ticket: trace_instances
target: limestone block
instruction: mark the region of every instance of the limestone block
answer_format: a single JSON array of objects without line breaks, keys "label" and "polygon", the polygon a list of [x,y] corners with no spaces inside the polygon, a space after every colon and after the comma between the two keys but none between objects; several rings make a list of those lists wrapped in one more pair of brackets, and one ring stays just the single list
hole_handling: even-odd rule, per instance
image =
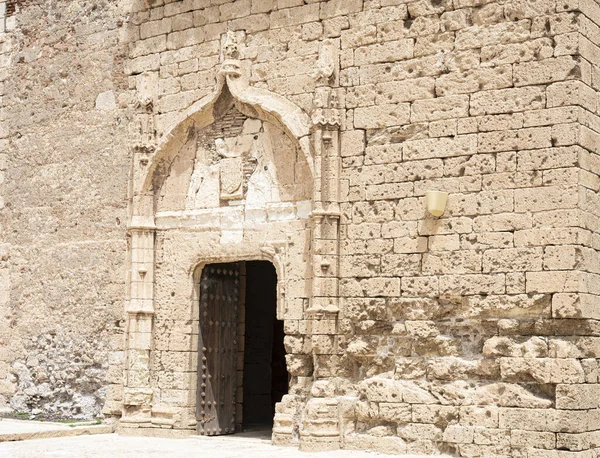
[{"label": "limestone block", "polygon": [[510,445],[510,431],[508,430],[495,429],[479,428],[475,428],[474,435],[474,443],[478,444],[500,446],[506,446]]},{"label": "limestone block", "polygon": [[539,147],[548,147],[552,146],[552,128],[548,127],[541,127],[539,128],[531,128],[512,131],[506,131],[483,133],[479,134],[478,139],[478,150],[481,152],[494,152],[515,150],[519,150],[523,149],[527,150]]},{"label": "limestone block", "polygon": [[362,0],[328,0],[330,1],[321,4],[320,19],[328,19],[337,16],[343,15],[347,15],[358,12],[362,11],[363,4]]},{"label": "limestone block", "polygon": [[600,407],[600,384],[571,385],[559,384],[556,387],[556,409],[566,409],[583,410]]},{"label": "limestone block", "polygon": [[499,377],[499,364],[493,360],[478,360],[472,361],[453,356],[447,356],[441,357],[430,358],[427,368],[427,378],[431,380],[444,380],[450,382],[457,379],[494,379]]},{"label": "limestone block", "polygon": [[491,65],[495,66],[505,64],[509,64],[550,58],[554,55],[552,41],[548,38],[539,38],[541,39],[532,40],[521,43],[493,45],[494,46],[486,46],[481,49],[481,61],[483,65]]},{"label": "limestone block", "polygon": [[516,64],[514,70],[514,77],[515,87],[556,82],[579,78],[581,75],[581,70],[579,66],[579,62],[570,56],[562,56],[560,57],[547,59],[540,61]]},{"label": "limestone block", "polygon": [[423,272],[427,274],[443,274],[452,272],[459,274],[481,272],[481,254],[474,251],[466,251],[464,252],[439,252],[435,254],[425,254],[423,257]]},{"label": "limestone block", "polygon": [[530,20],[521,20],[516,22],[504,22],[483,27],[475,26],[469,27],[458,31],[456,35],[456,49],[462,49],[476,48],[503,43],[509,43],[525,41],[530,35]]},{"label": "limestone block", "polygon": [[250,16],[246,15],[243,17],[232,20],[229,22],[231,30],[244,30],[250,33],[254,33],[268,30],[270,25],[269,18],[269,14],[255,14]]},{"label": "limestone block", "polygon": [[311,375],[313,370],[312,357],[308,355],[286,355],[286,366],[290,375],[295,376],[306,376]]},{"label": "limestone block", "polygon": [[253,14],[256,13],[267,13],[271,11],[274,7],[274,1],[276,0],[252,0],[251,11]]},{"label": "limestone block", "polygon": [[560,294],[554,294],[552,300],[552,312],[554,317],[561,318],[589,318],[596,319],[600,316],[599,297],[594,295],[579,293],[581,294],[568,293]]},{"label": "limestone block", "polygon": [[520,429],[528,431],[541,431],[543,432],[548,430],[548,414],[546,410],[534,409],[522,409],[515,408],[511,409],[501,409],[499,416],[499,424],[501,428]]},{"label": "limestone block", "polygon": [[289,8],[273,11],[270,16],[271,26],[273,29],[283,27],[288,27],[310,22],[319,21],[319,13],[320,5],[316,3],[306,5],[293,8]]},{"label": "limestone block", "polygon": [[416,37],[437,34],[440,30],[441,25],[437,16],[420,16],[413,19],[411,23],[408,31],[407,36],[412,37]]},{"label": "limestone block", "polygon": [[434,97],[434,88],[437,82],[432,78],[417,78],[405,81],[398,81],[386,82],[376,85],[377,91],[377,95],[375,101],[377,104],[388,103],[395,103],[408,102],[423,99],[428,99]]},{"label": "limestone block", "polygon": [[364,131],[360,130],[355,130],[351,131],[345,131],[341,133],[341,155],[344,157],[355,156],[359,156],[364,154],[365,148],[365,135]]},{"label": "limestone block", "polygon": [[529,447],[539,449],[554,449],[556,445],[556,434],[549,432],[538,432],[519,430],[511,430],[510,435],[510,439],[512,447],[523,448]]},{"label": "limestone block", "polygon": [[167,39],[167,49],[174,50],[198,44],[203,42],[205,38],[204,32],[202,28],[191,28],[186,30],[175,32],[168,34]]},{"label": "limestone block", "polygon": [[145,22],[140,25],[140,38],[143,40],[152,37],[167,34],[171,32],[172,28],[172,18],[165,18],[157,21]]},{"label": "limestone block", "polygon": [[594,93],[593,89],[580,81],[567,81],[565,82],[559,82],[549,85],[547,91],[547,101],[548,107],[554,107],[576,105],[595,111],[597,104],[597,98],[593,97]]},{"label": "limestone block", "polygon": [[419,423],[428,423],[443,427],[458,422],[459,414],[459,409],[454,406],[443,406],[430,404],[430,405],[425,404],[421,405],[417,404],[412,404],[412,421]]},{"label": "limestone block", "polygon": [[426,0],[419,0],[409,4],[409,11],[412,17],[419,16],[437,14],[452,9],[452,3],[448,0],[443,0],[439,2],[430,2]]},{"label": "limestone block", "polygon": [[349,21],[347,17],[342,16],[338,16],[327,20],[323,20],[324,36],[328,38],[332,38],[339,37],[342,31],[349,28]]},{"label": "limestone block", "polygon": [[377,200],[398,199],[413,196],[413,183],[386,183],[384,184],[379,184],[367,185],[366,190],[366,198],[369,200]]},{"label": "limestone block", "polygon": [[433,122],[429,124],[429,137],[439,137],[456,136],[458,132],[457,126],[458,122],[455,120],[449,119],[451,120],[444,120]]},{"label": "limestone block", "polygon": [[585,358],[594,357],[598,352],[600,348],[600,339],[596,337],[580,337],[565,337],[553,339],[550,339],[549,346],[551,356],[562,358]]},{"label": "limestone block", "polygon": [[469,26],[470,16],[470,11],[466,9],[458,9],[455,11],[446,11],[440,15],[441,27],[443,31],[454,31],[459,30],[465,28]]},{"label": "limestone block", "polygon": [[352,87],[347,88],[346,97],[346,108],[355,108],[361,106],[369,106],[374,105],[377,95],[374,84],[361,85],[360,86],[358,82]]},{"label": "limestone block", "polygon": [[577,121],[579,114],[579,110],[575,107],[558,107],[556,108],[552,108],[536,111],[524,113],[523,123],[525,127],[535,126],[550,125],[573,122]]},{"label": "limestone block", "polygon": [[398,423],[408,423],[411,421],[412,413],[412,408],[411,404],[391,403],[387,403],[383,402],[379,403],[379,407],[378,418],[384,421],[388,421]]},{"label": "limestone block", "polygon": [[101,110],[108,111],[116,109],[116,102],[114,93],[111,89],[110,91],[103,92],[98,95],[96,99],[95,106],[96,110]]},{"label": "limestone block", "polygon": [[443,275],[439,277],[439,294],[457,296],[468,295],[491,294],[502,294],[505,290],[505,279],[504,275],[481,275]]},{"label": "limestone block", "polygon": [[449,96],[426,100],[417,100],[412,104],[411,111],[411,122],[431,121],[450,118],[466,117],[469,110],[469,96]]},{"label": "limestone block", "polygon": [[543,250],[540,248],[516,248],[514,249],[486,250],[483,256],[483,272],[501,272],[524,271],[537,271],[542,270]]},{"label": "limestone block", "polygon": [[[366,160],[373,161],[389,161],[390,165],[385,168],[385,182],[398,182],[415,181],[425,179],[440,178],[444,175],[442,159],[431,159],[419,161],[400,162],[398,159],[394,164],[393,157],[397,155],[399,157],[402,150],[402,145],[390,145],[390,147],[368,147]],[[382,150],[383,154],[377,154]],[[374,157],[370,158],[372,153]]]},{"label": "limestone block", "polygon": [[407,452],[406,442],[402,438],[388,436],[384,437],[376,437],[363,434],[348,434],[344,440],[344,449],[353,450],[363,450],[367,449],[377,451],[383,453],[389,453],[402,454]]},{"label": "limestone block", "polygon": [[167,49],[166,40],[166,35],[159,35],[143,40],[137,40],[130,48],[129,57],[134,58],[141,56],[164,51]]},{"label": "limestone block", "polygon": [[531,216],[526,214],[498,213],[500,214],[485,215],[476,217],[473,224],[474,230],[478,232],[487,231],[513,231],[523,229],[531,228],[533,224]]},{"label": "limestone block", "polygon": [[572,147],[563,147],[557,148],[539,149],[528,151],[521,151],[517,153],[518,170],[532,170],[549,169],[563,167],[574,167],[578,161],[580,151],[579,147],[574,146]]},{"label": "limestone block", "polygon": [[510,232],[482,232],[484,233],[467,234],[461,235],[459,249],[478,249],[501,248],[508,248],[513,246],[513,234]]},{"label": "limestone block", "polygon": [[[388,145],[376,145],[367,147],[365,153],[364,161],[365,165],[376,164],[396,164],[401,161],[402,153],[402,144],[390,144]],[[391,167],[378,167],[377,170],[381,172],[381,177],[384,181],[389,182],[406,181],[408,180],[396,179],[394,173],[397,169],[398,165],[391,165]]]},{"label": "limestone block", "polygon": [[481,296],[468,296],[463,299],[463,316],[470,317],[491,317],[520,318],[546,316],[550,317],[551,309],[550,295],[545,294],[523,295],[511,295],[503,296],[499,295]]},{"label": "limestone block", "polygon": [[410,107],[407,102],[402,104],[387,104],[369,107],[357,108],[354,111],[354,127],[358,129],[372,129],[393,126],[398,126],[409,122],[410,114]]},{"label": "limestone block", "polygon": [[473,426],[491,428],[497,428],[499,423],[499,408],[491,406],[462,406],[459,410],[459,424],[466,426]]},{"label": "limestone block", "polygon": [[454,425],[450,425],[444,430],[443,435],[443,441],[451,443],[457,443],[464,444],[473,443],[474,441],[475,428],[474,427]]},{"label": "limestone block", "polygon": [[220,13],[220,17],[221,21],[235,19],[245,16],[249,14],[251,9],[252,0],[240,0],[235,2],[230,3],[226,3],[219,6]]},{"label": "limestone block", "polygon": [[[225,24],[213,24],[219,22],[220,14],[219,6],[215,5],[215,6],[193,11],[194,25],[196,27],[204,26],[207,37],[212,35],[213,39],[219,38],[226,30],[226,28],[218,27]],[[218,30],[218,33],[210,33],[211,30]]]},{"label": "limestone block", "polygon": [[506,212],[513,210],[513,191],[503,190],[499,191],[483,191],[478,193],[460,194],[451,197],[448,204],[447,213],[453,216],[468,216],[485,214],[489,213]]},{"label": "limestone block", "polygon": [[557,436],[556,447],[562,450],[586,450],[594,448],[600,441],[600,434],[596,431],[577,434],[568,434],[558,433]]},{"label": "limestone block", "polygon": [[481,92],[474,94],[471,99],[470,112],[471,115],[480,115],[506,113],[540,109],[545,107],[546,97],[543,87],[524,87],[522,88],[515,88]]},{"label": "limestone block", "polygon": [[443,158],[466,155],[473,155],[477,150],[477,135],[460,135],[454,138],[441,138],[418,140],[408,141],[404,143],[403,156],[405,160],[417,160],[433,158]]},{"label": "limestone block", "polygon": [[576,31],[578,22],[575,11],[570,11],[551,15],[533,18],[531,25],[531,33],[532,37],[538,37],[545,36],[549,34],[554,35],[567,33]]},{"label": "limestone block", "polygon": [[505,380],[523,382],[532,380],[538,383],[583,383],[585,380],[583,370],[579,361],[575,359],[527,358],[501,358],[500,362],[502,378]]},{"label": "limestone block", "polygon": [[535,358],[548,356],[548,344],[546,340],[540,337],[522,338],[518,338],[502,336],[493,337],[485,341],[483,348],[483,355],[489,357],[505,356],[516,357],[531,357]]},{"label": "limestone block", "polygon": [[401,253],[387,254],[382,257],[381,272],[384,275],[394,275],[398,276],[405,275],[416,275],[419,271],[421,255],[418,253],[426,249],[426,242],[419,239],[396,239],[400,241],[394,243],[394,251],[402,252],[403,251],[409,251],[409,253]]},{"label": "limestone block", "polygon": [[576,272],[554,271],[547,272],[526,272],[527,284],[527,292],[578,292],[582,285],[582,276]]},{"label": "limestone block", "polygon": [[385,222],[393,220],[394,211],[394,207],[393,203],[386,201],[376,201],[372,202],[358,202],[352,205],[352,221],[356,223],[367,222]]},{"label": "limestone block", "polygon": [[171,31],[177,31],[187,29],[193,27],[194,23],[194,19],[192,11],[187,13],[181,14],[175,16],[171,18]]},{"label": "limestone block", "polygon": [[361,66],[378,63],[385,63],[412,58],[413,56],[414,40],[410,39],[405,39],[393,42],[389,42],[384,44],[375,44],[357,48],[355,51],[354,60],[356,66]]},{"label": "limestone block", "polygon": [[447,73],[436,80],[436,94],[439,96],[447,96],[456,94],[471,93],[476,93],[481,90],[504,89],[512,86],[512,69],[510,65],[504,65],[492,68],[482,68],[465,71]]},{"label": "limestone block", "polygon": [[153,390],[149,388],[125,388],[123,394],[123,403],[126,405],[133,405],[137,406],[142,405],[150,405],[152,398],[153,394]]},{"label": "limestone block", "polygon": [[398,436],[407,441],[416,441],[425,438],[435,441],[439,441],[443,439],[443,430],[435,425],[427,424],[412,423],[408,425],[399,427],[397,432]]}]

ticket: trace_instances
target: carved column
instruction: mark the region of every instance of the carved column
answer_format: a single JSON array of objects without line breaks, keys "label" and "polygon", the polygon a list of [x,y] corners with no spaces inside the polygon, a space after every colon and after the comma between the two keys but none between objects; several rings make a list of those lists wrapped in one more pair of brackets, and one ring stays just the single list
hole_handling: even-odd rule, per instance
[{"label": "carved column", "polygon": [[313,117],[313,141],[315,172],[314,195],[314,209],[312,215],[312,229],[313,233],[312,262],[312,295],[308,313],[317,314],[322,318],[323,313],[329,319],[336,319],[339,311],[339,233],[340,211],[339,197],[340,161],[340,118],[337,88],[331,86],[338,60],[337,48],[330,42],[323,44],[314,75],[318,85],[315,92]]},{"label": "carved column", "polygon": [[[320,370],[320,361],[331,360],[340,352],[338,329],[339,301],[340,204],[339,185],[341,163],[340,158],[340,112],[338,92],[335,82],[339,66],[338,47],[334,42],[326,42],[322,45],[314,76],[317,83],[312,119],[313,123],[313,141],[315,172],[314,209],[311,216],[312,230],[312,292],[309,307],[306,311],[307,317],[307,333],[311,340],[315,365],[314,379],[318,380],[331,375]],[[315,380],[311,394],[312,398],[308,401],[301,429],[301,449],[308,450],[336,449],[340,447],[341,437],[339,429],[337,402],[334,391],[323,399],[315,388],[319,382]]]},{"label": "carved column", "polygon": [[154,311],[153,297],[154,269],[154,245],[155,231],[153,227],[133,226],[129,228],[131,240],[130,300],[126,310],[128,321],[128,332],[126,368],[126,379],[124,391],[124,415],[123,422],[131,421],[137,423],[150,420],[151,413],[152,391],[150,384],[150,353],[152,342],[152,326]]},{"label": "carved column", "polygon": [[151,421],[151,408],[153,392],[150,383],[150,353],[152,345],[152,332],[154,309],[154,251],[155,231],[151,200],[148,205],[139,205],[145,199],[137,194],[150,157],[154,151],[156,134],[154,116],[154,97],[158,75],[149,73],[140,75],[138,83],[138,99],[135,116],[137,130],[134,134],[137,139],[133,149],[132,187],[129,198],[133,201],[131,222],[128,228],[130,239],[130,269],[128,274],[129,292],[129,300],[126,307],[127,319],[127,332],[125,378],[123,397],[123,412],[122,423],[142,423]]}]

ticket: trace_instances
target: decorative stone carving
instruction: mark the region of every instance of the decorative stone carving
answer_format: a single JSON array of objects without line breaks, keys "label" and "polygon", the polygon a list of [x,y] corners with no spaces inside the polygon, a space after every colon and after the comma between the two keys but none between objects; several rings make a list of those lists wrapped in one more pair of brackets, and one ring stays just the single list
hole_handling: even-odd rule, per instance
[{"label": "decorative stone carving", "polygon": [[338,90],[335,83],[336,72],[339,68],[338,50],[334,42],[325,41],[321,45],[316,67],[312,74],[317,85],[314,96],[312,117],[313,127],[313,140],[316,162],[321,167],[316,172],[314,206],[312,217],[312,235],[313,239],[312,258],[313,270],[311,303],[306,311],[308,315],[317,320],[336,318],[339,311],[338,299],[339,289],[339,220],[340,216],[339,203],[340,148],[339,135],[341,120]]},{"label": "decorative stone carving", "polygon": [[239,151],[229,150],[223,138],[219,138],[215,140],[216,151],[220,158],[219,164],[220,192],[220,196],[221,200],[231,200],[242,199],[244,195],[244,188],[243,160]]},{"label": "decorative stone carving", "polygon": [[315,68],[311,74],[317,83],[330,84],[337,66],[337,59],[338,61],[337,51],[335,44],[329,41],[325,41],[321,46],[318,59]]},{"label": "decorative stone carving", "polygon": [[154,115],[154,103],[156,88],[156,74],[147,72],[140,75],[138,82],[138,97],[135,105],[137,122],[137,127],[140,140],[136,148],[137,152],[145,153],[152,152],[156,141],[156,129]]},{"label": "decorative stone carving", "polygon": [[337,89],[328,87],[320,87],[316,89],[315,96],[313,101],[314,107],[312,118],[314,125],[327,130],[336,130],[340,128],[341,124],[339,109],[339,99]]},{"label": "decorative stone carving", "polygon": [[241,66],[240,57],[241,59],[240,45],[245,37],[244,32],[240,32],[228,31],[224,36],[222,42],[222,61],[220,73],[224,76],[229,76],[233,78],[237,78],[241,76]]},{"label": "decorative stone carving", "polygon": [[219,201],[231,201],[245,199],[248,188],[248,182],[256,169],[258,161],[256,156],[260,148],[257,141],[260,137],[256,134],[256,139],[252,136],[247,136],[231,138],[216,138],[208,150],[205,143],[199,141],[194,167],[187,194],[186,209],[206,208],[213,206],[219,206]]}]

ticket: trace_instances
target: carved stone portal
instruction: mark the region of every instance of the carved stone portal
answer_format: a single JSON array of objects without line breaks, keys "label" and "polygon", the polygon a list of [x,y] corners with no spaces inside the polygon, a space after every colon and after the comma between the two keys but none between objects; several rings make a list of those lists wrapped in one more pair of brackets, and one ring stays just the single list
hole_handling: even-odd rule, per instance
[{"label": "carved stone portal", "polygon": [[312,190],[312,184],[307,164],[295,143],[278,127],[255,118],[247,117],[233,106],[210,126],[200,129],[192,127],[188,130],[187,139],[179,153],[170,164],[166,164],[157,205],[157,211],[197,210],[215,208],[231,205],[244,205],[256,208],[271,204],[286,202],[309,201]]}]

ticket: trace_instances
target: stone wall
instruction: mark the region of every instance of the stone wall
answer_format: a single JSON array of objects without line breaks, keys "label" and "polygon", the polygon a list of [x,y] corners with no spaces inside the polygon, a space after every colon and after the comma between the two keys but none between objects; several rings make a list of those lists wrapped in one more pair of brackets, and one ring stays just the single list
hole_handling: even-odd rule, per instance
[{"label": "stone wall", "polygon": [[[0,265],[1,290],[0,309],[0,409],[33,414],[38,418],[94,418],[102,413],[109,383],[121,383],[122,369],[118,351],[122,349],[125,286],[127,181],[131,160],[127,138],[128,112],[118,107],[118,96],[128,84],[122,73],[123,51],[120,44],[120,28],[126,19],[126,13],[113,3],[101,7],[95,2],[11,2],[10,16],[1,19],[0,42],[0,215],[2,250]],[[0,16],[4,16],[4,1],[0,9]]]},{"label": "stone wall", "polygon": [[[74,343],[91,334],[103,341],[82,371],[93,381],[93,388],[75,387],[82,397],[111,385],[106,413],[119,415],[122,402],[118,375],[120,351],[126,264],[127,182],[133,145],[152,148],[180,121],[185,109],[217,90],[226,31],[237,31],[242,43],[240,60],[249,70],[249,85],[281,95],[310,115],[315,113],[315,95],[326,82],[339,96],[341,147],[339,257],[339,284],[328,295],[339,300],[339,315],[331,330],[304,315],[311,299],[311,287],[287,286],[288,300],[298,299],[285,319],[292,386],[276,415],[275,440],[310,447],[372,448],[389,452],[448,453],[460,456],[554,457],[594,456],[600,412],[597,405],[599,336],[598,193],[600,186],[598,100],[600,57],[600,8],[594,0],[329,0],[188,0],[173,2],[156,0],[81,10],[59,2],[47,10],[28,4],[11,16],[13,30],[0,36],[0,67],[9,65],[2,101],[11,111],[0,130],[0,149],[8,150],[6,180],[1,186],[3,236],[1,322],[2,356],[0,360],[1,397],[28,400],[23,366],[32,371],[26,355],[66,354],[63,345],[48,353],[43,335],[75,334]],[[157,319],[178,324],[147,350],[157,404],[170,418],[161,426],[193,431],[194,418],[174,419],[179,405],[193,412],[193,370],[193,330],[186,317],[171,316],[174,309],[191,310],[190,267],[197,253],[221,252],[225,256],[249,256],[241,238],[222,237],[218,226],[210,236],[192,236],[188,227],[156,236],[157,286],[155,306]],[[449,192],[448,208],[439,220],[425,213],[424,195],[427,189]],[[294,261],[301,264],[306,225],[291,223]],[[159,384],[162,370],[179,359],[188,378]],[[335,49],[331,78],[321,57],[325,45]],[[169,282],[185,291],[171,309]],[[310,281],[316,267],[308,264],[304,271]]]},{"label": "stone wall", "polygon": [[[341,446],[425,453],[445,452],[467,456],[555,456],[543,450],[586,450],[594,447],[594,406],[585,401],[597,387],[595,378],[598,268],[593,204],[598,187],[594,132],[596,119],[597,9],[596,2],[512,1],[257,1],[177,2],[141,9],[132,18],[130,58],[127,69],[132,75],[158,71],[157,130],[163,134],[185,107],[214,90],[222,35],[228,30],[245,30],[244,57],[252,63],[251,84],[285,96],[309,113],[313,112],[314,74],[323,40],[332,40],[340,55],[340,68],[332,85],[341,87],[342,127],[340,295],[342,299],[338,332],[330,339],[304,334],[302,320],[286,319],[289,354],[313,354],[314,371],[296,373],[291,396],[281,405],[277,433],[298,431],[304,448],[329,446],[337,440],[333,431],[325,446],[317,430],[319,415],[332,419],[343,410]],[[450,192],[448,210],[440,220],[424,212],[424,193],[430,189]],[[357,397],[354,405],[336,405],[335,396]],[[304,422],[295,426],[294,412],[303,412]]]}]

